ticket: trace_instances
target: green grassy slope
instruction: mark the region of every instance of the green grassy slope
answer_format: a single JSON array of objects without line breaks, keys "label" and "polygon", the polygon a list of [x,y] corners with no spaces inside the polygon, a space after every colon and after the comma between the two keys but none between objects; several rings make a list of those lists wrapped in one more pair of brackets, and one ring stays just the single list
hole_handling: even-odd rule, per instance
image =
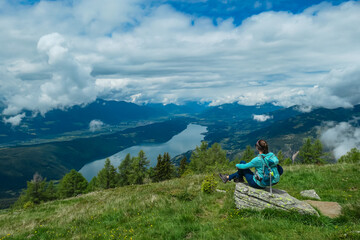
[{"label": "green grassy slope", "polygon": [[310,166],[296,166],[286,167],[281,182],[277,187],[286,190],[295,197],[299,197],[299,191],[307,189],[315,189],[324,201],[337,201],[343,206],[344,210],[343,216],[336,219],[332,219],[322,216],[320,218],[275,210],[267,210],[259,212],[250,210],[242,211],[235,210],[233,195],[235,184],[231,183],[219,183],[218,188],[227,191],[207,194],[201,192],[201,183],[205,176],[201,175],[189,176],[158,183],[124,187],[103,191],[99,191],[73,198],[45,203],[26,210],[6,211],[0,212],[0,239],[156,239],[303,239],[340,239],[346,236],[356,240],[360,235],[355,231],[360,231],[360,208],[359,204],[360,196],[358,177],[360,166],[353,164]]}]

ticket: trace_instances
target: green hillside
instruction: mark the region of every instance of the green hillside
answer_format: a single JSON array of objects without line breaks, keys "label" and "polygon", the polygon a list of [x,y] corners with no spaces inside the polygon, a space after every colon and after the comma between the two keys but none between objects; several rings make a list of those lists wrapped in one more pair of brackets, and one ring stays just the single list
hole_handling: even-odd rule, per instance
[{"label": "green hillside", "polygon": [[335,219],[331,219],[324,216],[318,217],[285,212],[278,210],[267,210],[259,212],[249,210],[245,211],[236,211],[233,196],[235,184],[231,183],[219,183],[216,188],[227,191],[208,194],[201,192],[201,184],[206,175],[194,175],[162,182],[130,186],[95,192],[73,198],[44,203],[31,208],[20,210],[3,210],[0,214],[0,239],[156,239],[303,239],[356,239],[360,239],[360,196],[358,176],[360,169],[360,164],[342,164],[330,165],[323,166],[309,165],[296,165],[286,167],[281,182],[277,187],[288,191],[291,195],[300,198],[299,192],[306,189],[315,189],[323,201],[336,201],[343,206],[343,215]]}]

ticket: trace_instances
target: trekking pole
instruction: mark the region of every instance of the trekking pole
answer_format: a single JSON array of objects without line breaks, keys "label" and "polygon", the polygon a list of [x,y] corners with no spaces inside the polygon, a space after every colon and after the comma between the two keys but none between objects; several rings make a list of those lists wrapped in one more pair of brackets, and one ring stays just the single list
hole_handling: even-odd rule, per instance
[{"label": "trekking pole", "polygon": [[271,170],[269,174],[270,174],[270,192],[272,195],[272,177],[271,179],[272,175],[271,172],[272,174]]}]

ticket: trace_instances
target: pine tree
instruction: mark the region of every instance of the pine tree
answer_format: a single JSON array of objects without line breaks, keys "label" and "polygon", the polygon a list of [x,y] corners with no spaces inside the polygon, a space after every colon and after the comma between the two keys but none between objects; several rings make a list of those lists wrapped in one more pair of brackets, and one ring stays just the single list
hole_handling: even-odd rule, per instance
[{"label": "pine tree", "polygon": [[308,164],[312,163],[313,154],[313,150],[311,140],[311,138],[308,138],[304,139],[304,142],[302,146],[299,151],[299,155],[300,161],[304,164]]},{"label": "pine tree", "polygon": [[63,198],[71,197],[76,196],[79,194],[85,193],[88,184],[87,180],[83,177],[81,173],[77,172],[74,168],[71,171],[64,176],[60,182],[58,192],[60,197]]},{"label": "pine tree", "polygon": [[130,177],[132,161],[130,154],[128,153],[124,159],[121,163],[118,168],[119,170],[119,175],[118,182],[120,186],[130,185]]},{"label": "pine tree", "polygon": [[146,174],[147,168],[149,164],[149,162],[147,159],[143,150],[140,150],[137,157],[132,159],[130,178],[130,183],[135,184],[143,184]]},{"label": "pine tree", "polygon": [[149,167],[147,171],[147,176],[150,180],[151,179],[152,182],[155,182],[156,176],[155,172],[155,168],[153,167]]},{"label": "pine tree", "polygon": [[228,162],[226,158],[226,151],[222,150],[221,146],[219,143],[215,143],[207,150],[208,164],[209,165],[215,165],[215,164],[219,165],[223,165],[227,163]]},{"label": "pine tree", "polygon": [[30,201],[36,204],[38,204],[43,201],[46,201],[47,199],[45,191],[46,191],[46,179],[43,179],[41,175],[37,172],[33,175],[33,180],[27,182],[27,188],[21,200],[25,202]]},{"label": "pine tree", "polygon": [[190,160],[189,168],[193,171],[196,172],[202,172],[213,171],[215,167],[217,169],[224,166],[228,164],[228,160],[226,158],[226,151],[222,150],[222,149],[220,145],[221,144],[215,143],[208,149],[208,145],[206,142],[202,142],[201,146],[196,148],[192,153]]},{"label": "pine tree", "polygon": [[204,172],[206,168],[207,164],[208,154],[207,150],[208,146],[208,143],[205,141],[203,141],[200,146],[201,147],[196,146],[196,148],[192,153],[191,155],[189,167],[195,172]]},{"label": "pine tree", "polygon": [[323,151],[323,147],[321,141],[317,139],[313,144],[311,138],[306,138],[303,145],[302,146],[299,151],[299,155],[300,161],[304,164],[320,164],[325,162],[322,158],[324,154]]},{"label": "pine tree", "polygon": [[321,141],[318,139],[313,143],[312,147],[312,151],[313,155],[312,158],[312,162],[316,164],[320,164],[324,163],[324,160],[322,159],[323,153],[323,147]]},{"label": "pine tree", "polygon": [[173,174],[173,165],[172,165],[170,156],[168,152],[165,152],[163,156],[163,180],[167,180],[172,178]]},{"label": "pine tree", "polygon": [[247,145],[245,150],[242,154],[240,161],[241,159],[241,161],[250,162],[255,156],[254,150],[250,147],[252,146]]},{"label": "pine tree", "polygon": [[111,163],[109,158],[107,158],[105,162],[104,168],[101,170],[99,172],[97,176],[98,182],[98,186],[103,189],[105,189],[114,188],[116,185],[118,177],[117,178],[117,173],[115,168]]},{"label": "pine tree", "polygon": [[25,207],[23,206],[28,205],[30,206],[34,204],[38,204],[40,203],[48,200],[48,196],[46,192],[46,188],[47,184],[46,179],[43,179],[41,175],[37,172],[33,175],[33,179],[31,181],[27,181],[27,188],[23,190],[17,201],[12,205],[16,208],[17,207]]},{"label": "pine tree", "polygon": [[163,162],[161,154],[159,154],[157,160],[157,164],[154,170],[155,172],[153,181],[155,182],[159,182],[162,181],[163,177]]},{"label": "pine tree", "polygon": [[185,172],[187,165],[187,159],[185,155],[180,162],[180,166],[178,170],[178,175],[180,176]]},{"label": "pine tree", "polygon": [[57,192],[53,181],[50,181],[47,185],[45,192],[46,198],[48,200],[55,200],[57,197]]},{"label": "pine tree", "polygon": [[97,177],[95,176],[94,176],[89,183],[86,189],[87,194],[88,192],[92,192],[97,190],[99,189]]}]

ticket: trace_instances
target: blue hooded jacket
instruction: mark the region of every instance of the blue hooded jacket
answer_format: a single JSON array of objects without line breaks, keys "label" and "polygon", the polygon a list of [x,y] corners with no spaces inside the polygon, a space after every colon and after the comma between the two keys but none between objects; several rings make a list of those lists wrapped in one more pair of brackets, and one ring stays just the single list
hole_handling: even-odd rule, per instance
[{"label": "blue hooded jacket", "polygon": [[[258,156],[252,159],[249,163],[243,164],[236,164],[237,169],[244,169],[255,168],[255,169],[258,174],[260,178],[263,178],[263,167],[264,161],[261,159],[260,154]],[[271,152],[270,152],[266,154],[261,154],[265,160],[272,160],[270,161],[274,164],[269,166],[271,167],[275,167],[279,162],[278,158]],[[274,175],[272,181],[273,184],[277,183],[280,179],[280,175],[277,169],[278,168],[272,168]],[[255,173],[253,178],[256,183],[261,187],[266,187],[266,186],[261,184],[260,181],[255,178]]]}]

